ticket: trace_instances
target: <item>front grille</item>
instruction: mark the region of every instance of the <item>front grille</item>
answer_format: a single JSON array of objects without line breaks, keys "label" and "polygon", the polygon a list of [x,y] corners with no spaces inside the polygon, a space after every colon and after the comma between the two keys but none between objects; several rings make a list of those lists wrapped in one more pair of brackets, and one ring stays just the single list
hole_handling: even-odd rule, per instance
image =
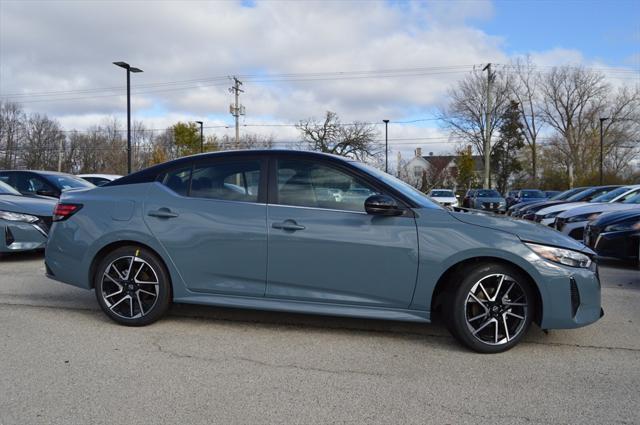
[{"label": "front grille", "polygon": [[536,214],[533,219],[536,222],[540,223],[542,221],[543,217],[544,216]]},{"label": "front grille", "polygon": [[556,229],[560,231],[562,230],[565,224],[566,219],[562,218],[556,218],[554,224]]},{"label": "front grille", "polygon": [[583,238],[583,242],[588,246],[591,248],[594,248],[599,235],[601,231],[601,229],[600,228],[589,225],[588,224],[586,228],[584,231]]},{"label": "front grille", "polygon": [[496,209],[499,207],[499,203],[483,202],[482,205],[484,209]]},{"label": "front grille", "polygon": [[580,296],[578,288],[575,280],[572,276],[570,279],[570,291],[571,299],[572,317],[576,317],[577,311],[580,305]]}]

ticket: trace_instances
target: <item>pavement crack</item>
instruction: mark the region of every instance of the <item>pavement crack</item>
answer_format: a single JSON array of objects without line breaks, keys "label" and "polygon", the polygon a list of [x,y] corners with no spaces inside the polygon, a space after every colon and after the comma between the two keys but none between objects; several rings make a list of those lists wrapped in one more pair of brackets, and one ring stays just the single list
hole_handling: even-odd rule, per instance
[{"label": "pavement crack", "polygon": [[249,362],[261,366],[279,369],[290,369],[314,372],[334,374],[338,375],[351,374],[367,376],[380,377],[391,376],[383,373],[346,369],[332,369],[294,364],[276,364],[242,356],[234,356],[218,358],[206,357],[182,353],[168,349],[156,341],[152,343],[160,353],[167,355],[174,358],[183,359],[192,359],[207,362],[236,361]]}]

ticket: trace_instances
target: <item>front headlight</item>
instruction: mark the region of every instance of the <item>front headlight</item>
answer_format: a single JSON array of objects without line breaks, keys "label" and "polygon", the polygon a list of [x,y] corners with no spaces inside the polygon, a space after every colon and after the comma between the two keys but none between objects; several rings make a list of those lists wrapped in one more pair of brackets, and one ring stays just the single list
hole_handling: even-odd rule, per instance
[{"label": "front headlight", "polygon": [[3,219],[9,221],[32,223],[39,221],[38,217],[26,214],[4,211],[0,211],[0,219]]},{"label": "front headlight", "polygon": [[597,213],[590,213],[569,217],[566,221],[571,223],[574,222],[590,221],[598,217],[601,213],[599,212]]},{"label": "front headlight", "polygon": [[587,255],[574,251],[566,249],[531,243],[525,243],[531,250],[541,257],[550,261],[571,267],[588,268],[591,266],[591,260]]},{"label": "front headlight", "polygon": [[603,231],[604,232],[630,231],[636,230],[640,230],[640,221],[634,220],[629,220],[631,221],[622,222],[610,225],[605,227]]}]

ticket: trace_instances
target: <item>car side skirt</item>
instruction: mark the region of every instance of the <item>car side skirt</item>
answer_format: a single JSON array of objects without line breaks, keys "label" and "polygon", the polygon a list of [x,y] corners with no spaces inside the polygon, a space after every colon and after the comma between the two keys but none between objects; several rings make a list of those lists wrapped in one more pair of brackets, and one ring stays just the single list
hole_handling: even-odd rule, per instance
[{"label": "car side skirt", "polygon": [[197,295],[173,298],[175,303],[182,303],[248,309],[289,312],[318,315],[336,316],[373,319],[430,323],[430,312],[421,310],[382,308],[371,306],[362,306],[308,302],[304,301],[268,298],[201,294]]}]

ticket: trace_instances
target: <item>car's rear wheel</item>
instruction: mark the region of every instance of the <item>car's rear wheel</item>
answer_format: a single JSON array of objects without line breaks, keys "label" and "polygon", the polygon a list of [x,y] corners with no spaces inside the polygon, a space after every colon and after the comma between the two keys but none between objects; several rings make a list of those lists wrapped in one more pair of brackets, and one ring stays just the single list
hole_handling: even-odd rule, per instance
[{"label": "car's rear wheel", "polygon": [[107,316],[118,323],[130,326],[141,326],[149,324],[157,320],[165,314],[169,307],[171,299],[171,289],[169,276],[164,266],[154,253],[145,248],[130,246],[125,246],[117,249],[109,253],[98,265],[94,279],[96,297],[100,306]]},{"label": "car's rear wheel", "polygon": [[505,351],[516,345],[523,337],[530,326],[535,309],[535,298],[528,280],[516,270],[504,265],[487,263],[467,268],[459,274],[461,282],[449,295],[445,313],[447,326],[455,337],[462,343],[473,350],[483,353],[495,353]]}]

